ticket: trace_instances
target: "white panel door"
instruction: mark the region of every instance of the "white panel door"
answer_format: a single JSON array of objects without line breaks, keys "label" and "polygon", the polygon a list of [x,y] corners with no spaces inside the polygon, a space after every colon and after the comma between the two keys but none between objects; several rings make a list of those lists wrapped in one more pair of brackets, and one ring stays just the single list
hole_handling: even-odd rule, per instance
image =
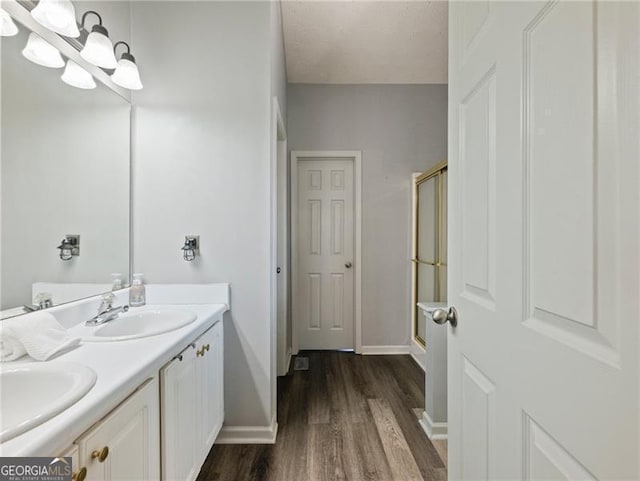
[{"label": "white panel door", "polygon": [[298,162],[297,227],[297,297],[294,301],[299,349],[354,349],[354,343],[354,207],[354,166],[351,160],[321,160],[305,159]]},{"label": "white panel door", "polygon": [[448,324],[449,380],[449,479],[470,480],[517,479],[640,480],[639,325],[639,182],[640,2],[450,2],[449,131],[449,302],[458,309],[458,327]]}]

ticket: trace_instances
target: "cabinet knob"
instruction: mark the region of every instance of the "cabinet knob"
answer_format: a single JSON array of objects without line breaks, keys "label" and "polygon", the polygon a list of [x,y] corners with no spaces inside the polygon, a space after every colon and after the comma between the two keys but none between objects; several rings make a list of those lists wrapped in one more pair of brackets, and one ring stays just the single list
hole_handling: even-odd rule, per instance
[{"label": "cabinet knob", "polygon": [[72,481],[85,481],[87,474],[87,470],[85,466],[78,471],[72,473]]},{"label": "cabinet knob", "polygon": [[210,349],[210,344],[206,344],[203,348],[204,350],[209,351]]},{"label": "cabinet knob", "polygon": [[196,352],[196,356],[199,357],[204,356],[204,351],[205,353],[204,345],[201,350],[197,350]]},{"label": "cabinet knob", "polygon": [[100,463],[103,463],[107,458],[109,454],[109,449],[107,445],[100,450],[94,450],[91,455],[92,460],[93,459],[97,459]]}]

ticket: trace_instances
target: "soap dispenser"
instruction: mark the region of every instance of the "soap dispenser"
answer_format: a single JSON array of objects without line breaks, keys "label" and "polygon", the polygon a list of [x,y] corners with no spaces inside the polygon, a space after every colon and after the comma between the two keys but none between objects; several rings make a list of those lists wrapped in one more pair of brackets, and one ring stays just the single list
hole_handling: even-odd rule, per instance
[{"label": "soap dispenser", "polygon": [[146,296],[145,287],[143,283],[143,273],[134,273],[133,278],[132,286],[130,289],[129,304],[131,307],[135,307],[144,306],[146,302]]},{"label": "soap dispenser", "polygon": [[116,291],[123,288],[124,286],[122,275],[121,273],[113,273],[112,276],[112,291]]}]

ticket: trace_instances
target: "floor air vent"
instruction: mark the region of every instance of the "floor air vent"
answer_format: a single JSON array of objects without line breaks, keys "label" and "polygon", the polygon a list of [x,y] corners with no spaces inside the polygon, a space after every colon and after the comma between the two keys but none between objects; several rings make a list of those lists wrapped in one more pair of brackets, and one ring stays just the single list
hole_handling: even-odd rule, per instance
[{"label": "floor air vent", "polygon": [[294,363],[294,370],[297,371],[305,371],[309,370],[309,358],[307,357],[296,357]]}]

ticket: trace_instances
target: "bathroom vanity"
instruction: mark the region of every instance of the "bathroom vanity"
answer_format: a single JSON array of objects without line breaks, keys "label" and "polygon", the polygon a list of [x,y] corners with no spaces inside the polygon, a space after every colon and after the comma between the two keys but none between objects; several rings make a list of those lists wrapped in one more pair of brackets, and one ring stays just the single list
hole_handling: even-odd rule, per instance
[{"label": "bathroom vanity", "polygon": [[[147,286],[148,306],[130,310],[128,315],[112,322],[126,324],[134,332],[141,313],[159,314],[193,313],[196,317],[186,325],[181,324],[173,330],[123,340],[121,336],[99,338],[91,333],[102,326],[87,327],[84,322],[91,317],[99,302],[99,298],[92,298],[53,308],[51,312],[71,335],[79,335],[84,339],[80,346],[45,363],[30,362],[28,357],[2,365],[0,369],[46,365],[51,368],[80,364],[95,372],[96,383],[82,398],[54,417],[0,444],[0,456],[72,456],[75,479],[99,480],[120,479],[153,480],[186,480],[195,479],[222,426],[224,417],[224,389],[223,314],[229,310],[229,287],[226,283],[213,285]],[[127,303],[127,290],[117,293],[116,304]],[[2,396],[18,396],[27,394],[2,392]],[[25,397],[24,402],[35,402]]]}]

